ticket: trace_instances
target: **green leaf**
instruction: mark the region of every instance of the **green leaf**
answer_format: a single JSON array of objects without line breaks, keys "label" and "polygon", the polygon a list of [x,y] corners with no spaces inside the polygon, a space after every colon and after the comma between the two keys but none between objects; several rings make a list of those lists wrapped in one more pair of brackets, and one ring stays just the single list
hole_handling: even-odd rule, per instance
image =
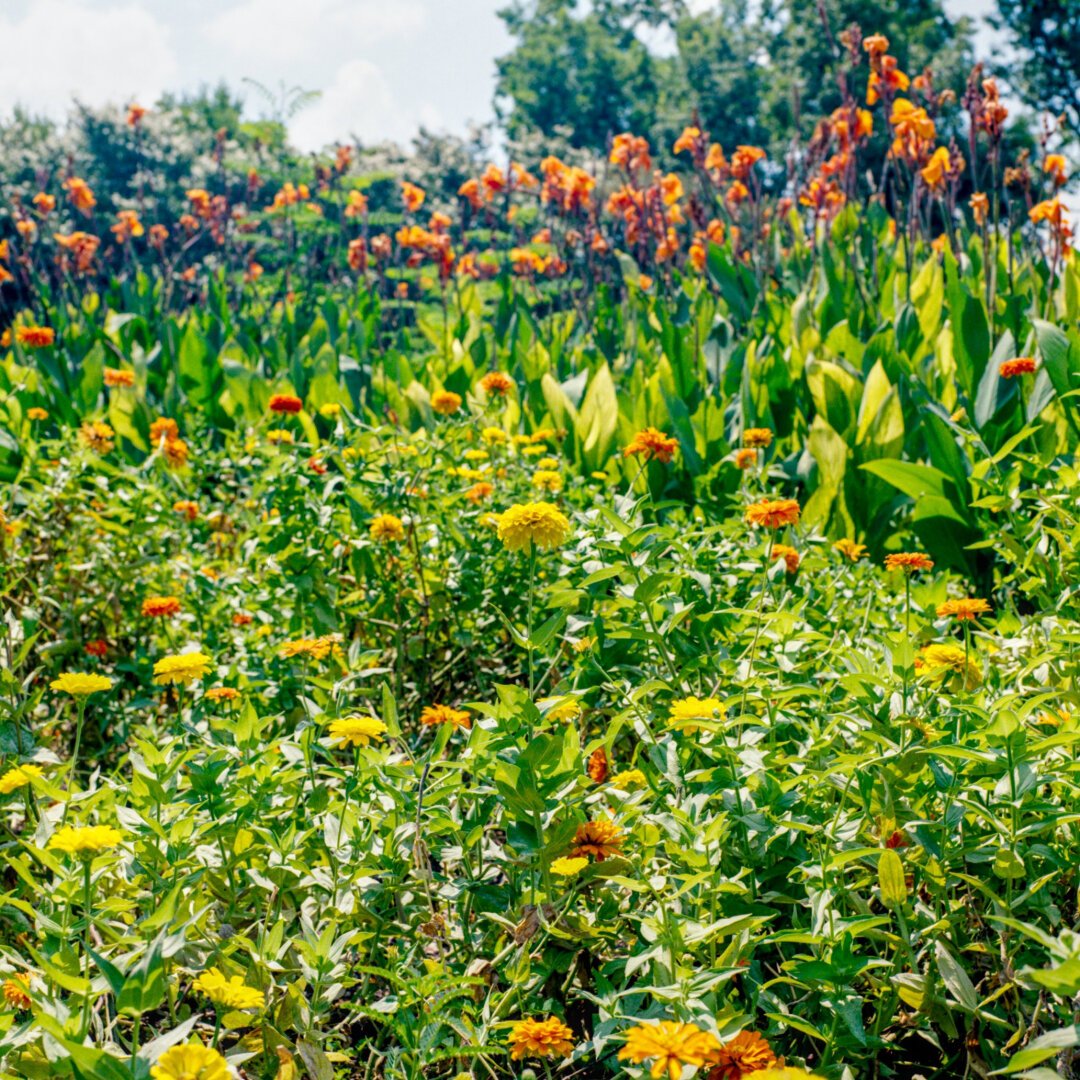
[{"label": "green leaf", "polygon": [[882,854],[878,863],[878,881],[882,904],[891,909],[902,908],[907,899],[907,890],[904,871],[901,859],[894,849],[887,849]]}]

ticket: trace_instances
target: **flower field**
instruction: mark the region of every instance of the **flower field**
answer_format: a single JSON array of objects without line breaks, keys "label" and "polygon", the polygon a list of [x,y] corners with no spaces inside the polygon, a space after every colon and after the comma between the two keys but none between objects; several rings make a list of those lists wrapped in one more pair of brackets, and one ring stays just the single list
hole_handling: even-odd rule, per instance
[{"label": "flower field", "polygon": [[[480,164],[450,200],[356,172],[350,150],[260,173],[233,169],[224,139],[212,171],[174,189],[146,177],[154,114],[134,105],[115,122],[135,161],[131,176],[96,189],[68,162],[5,193],[0,226],[0,437],[3,690],[0,694],[0,1074],[103,1080],[578,1077],[757,1079],[1080,1075],[1079,511],[1080,271],[1060,190],[1069,178],[1050,129],[1036,151],[1008,156],[998,87],[977,70],[961,99],[899,69],[884,37],[843,33],[844,100],[793,162],[772,162],[756,147],[721,148],[694,124],[668,149],[624,132],[603,161]],[[965,122],[965,145],[938,132]]]}]

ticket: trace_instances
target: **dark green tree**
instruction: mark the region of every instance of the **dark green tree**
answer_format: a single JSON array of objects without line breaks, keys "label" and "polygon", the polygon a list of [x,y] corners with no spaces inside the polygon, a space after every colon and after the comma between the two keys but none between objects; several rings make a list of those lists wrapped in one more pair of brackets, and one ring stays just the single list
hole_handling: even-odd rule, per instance
[{"label": "dark green tree", "polygon": [[999,72],[1030,108],[1048,110],[1063,115],[1073,138],[1080,138],[1080,0],[997,0],[998,16],[991,20],[995,26],[1006,31],[1017,57],[1006,65],[1001,65]]},{"label": "dark green tree", "polygon": [[517,0],[499,13],[517,44],[511,52],[498,60],[497,105],[500,116],[512,138],[532,129],[548,135],[565,128],[573,146],[602,150],[612,135],[625,130],[650,130],[653,124],[656,104],[669,62],[652,54],[634,32],[639,19],[619,5],[601,4],[584,14],[578,14],[574,0]]}]

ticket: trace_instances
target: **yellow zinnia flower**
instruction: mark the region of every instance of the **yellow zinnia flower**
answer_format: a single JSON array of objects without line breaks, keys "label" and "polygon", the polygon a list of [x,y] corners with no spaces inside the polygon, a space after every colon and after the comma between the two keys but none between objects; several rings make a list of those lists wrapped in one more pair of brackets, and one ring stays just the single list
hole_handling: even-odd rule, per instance
[{"label": "yellow zinnia flower", "polygon": [[172,1047],[159,1057],[156,1065],[149,1070],[153,1080],[229,1080],[229,1071],[224,1057],[214,1049],[197,1044],[188,1044]]},{"label": "yellow zinnia flower", "polygon": [[589,865],[588,859],[584,857],[561,857],[556,859],[551,863],[550,868],[551,872],[561,876],[574,876]]},{"label": "yellow zinnia flower", "polygon": [[405,536],[404,526],[402,520],[393,514],[383,513],[372,519],[369,528],[369,533],[373,539],[382,542],[394,541],[399,542],[403,540]]},{"label": "yellow zinnia flower", "polygon": [[532,545],[541,550],[550,550],[563,544],[571,531],[570,521],[555,505],[545,502],[513,505],[498,518],[498,537],[509,551],[524,550]]},{"label": "yellow zinnia flower", "polygon": [[261,1008],[265,1002],[265,994],[260,990],[247,986],[239,975],[228,978],[216,967],[212,967],[197,977],[193,983],[193,988],[203,994],[215,1004],[224,1008],[235,1009]]},{"label": "yellow zinnia flower", "polygon": [[636,1025],[627,1032],[626,1046],[618,1052],[618,1058],[640,1064],[651,1058],[655,1059],[650,1070],[651,1077],[658,1080],[666,1074],[672,1080],[680,1079],[684,1065],[701,1066],[712,1052],[718,1050],[720,1045],[715,1036],[698,1028],[695,1024],[672,1021]]},{"label": "yellow zinnia flower", "polygon": [[692,721],[709,720],[722,720],[725,713],[724,707],[719,699],[714,697],[700,699],[693,696],[672,702],[668,719],[672,726],[676,726],[686,729],[692,729],[696,726]]},{"label": "yellow zinnia flower", "polygon": [[370,741],[381,742],[387,731],[387,725],[376,718],[364,716],[354,716],[333,721],[329,727],[330,737],[337,740],[336,745],[341,748],[351,746],[359,747],[368,745]]},{"label": "yellow zinnia flower", "polygon": [[50,839],[47,846],[49,850],[56,850],[81,857],[90,856],[118,845],[123,839],[123,833],[111,826],[66,826],[56,831]]},{"label": "yellow zinnia flower", "polygon": [[982,684],[982,673],[979,665],[967,655],[964,648],[950,644],[932,644],[921,649],[915,661],[916,670],[933,678],[944,678],[950,675],[962,675],[964,688],[972,691]]},{"label": "yellow zinnia flower", "polygon": [[638,787],[642,787],[646,785],[647,779],[644,773],[638,769],[631,769],[620,772],[610,779],[611,785],[625,791]]},{"label": "yellow zinnia flower", "polygon": [[73,673],[64,673],[50,682],[51,689],[77,697],[88,696],[95,693],[110,690],[113,684],[111,678],[95,674]]},{"label": "yellow zinnia flower", "polygon": [[13,768],[4,773],[0,778],[0,794],[8,794],[31,783],[32,779],[42,775],[42,769],[32,764],[24,764]]},{"label": "yellow zinnia flower", "polygon": [[166,656],[155,663],[153,671],[155,684],[161,685],[187,683],[205,676],[213,664],[210,657],[198,652]]}]

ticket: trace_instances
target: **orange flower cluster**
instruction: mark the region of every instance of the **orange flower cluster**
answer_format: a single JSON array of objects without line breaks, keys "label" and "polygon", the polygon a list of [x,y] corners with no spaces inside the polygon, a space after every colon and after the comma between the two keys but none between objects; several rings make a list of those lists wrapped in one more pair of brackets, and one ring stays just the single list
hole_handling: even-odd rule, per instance
[{"label": "orange flower cluster", "polygon": [[669,463],[678,449],[678,441],[651,427],[647,427],[638,432],[633,439],[623,450],[623,456],[641,456],[646,462],[654,457],[662,463]]},{"label": "orange flower cluster", "polygon": [[999,375],[1006,380],[1026,374],[1033,374],[1037,367],[1035,359],[1031,357],[1020,357],[1001,362],[999,366]]},{"label": "orange flower cluster", "polygon": [[[82,231],[75,231],[69,234],[54,234],[54,238],[60,249],[57,254],[57,263],[63,272],[67,273],[73,269],[80,274],[88,273],[93,267],[93,263],[100,245],[100,238]],[[75,264],[70,263],[73,258]]]}]

